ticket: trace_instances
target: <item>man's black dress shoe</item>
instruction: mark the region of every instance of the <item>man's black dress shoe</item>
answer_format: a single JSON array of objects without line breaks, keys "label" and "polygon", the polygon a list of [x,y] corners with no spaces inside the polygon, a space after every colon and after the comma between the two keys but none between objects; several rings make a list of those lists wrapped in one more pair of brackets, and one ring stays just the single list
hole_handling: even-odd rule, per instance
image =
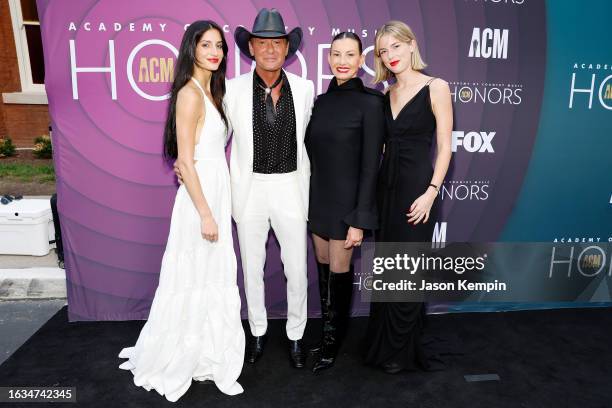
[{"label": "man's black dress shoe", "polygon": [[248,363],[253,364],[263,355],[264,348],[267,338],[266,334],[262,336],[254,336],[249,339],[249,343],[246,350],[246,354],[245,359]]},{"label": "man's black dress shoe", "polygon": [[289,352],[290,356],[290,362],[294,368],[303,368],[305,365],[305,354],[303,349],[302,340],[290,340],[290,348]]}]

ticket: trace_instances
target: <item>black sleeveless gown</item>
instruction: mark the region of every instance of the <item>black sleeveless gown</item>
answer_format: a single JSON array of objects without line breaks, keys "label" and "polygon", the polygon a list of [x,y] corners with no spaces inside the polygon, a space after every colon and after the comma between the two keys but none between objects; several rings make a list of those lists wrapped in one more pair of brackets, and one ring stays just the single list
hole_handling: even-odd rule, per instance
[{"label": "black sleeveless gown", "polygon": [[[414,200],[427,190],[433,174],[430,152],[436,126],[436,121],[432,110],[428,82],[401,110],[394,121],[391,111],[389,93],[385,94],[385,112],[387,127],[387,138],[385,142],[385,151],[379,176],[377,193],[380,227],[376,234],[376,242],[431,242],[435,223],[437,219],[438,199],[434,201],[427,223],[408,224],[406,214]],[[365,363],[380,366],[393,362],[404,369],[431,369],[430,357],[422,346],[422,335],[425,316],[425,303],[407,302],[372,302],[366,338]]]}]

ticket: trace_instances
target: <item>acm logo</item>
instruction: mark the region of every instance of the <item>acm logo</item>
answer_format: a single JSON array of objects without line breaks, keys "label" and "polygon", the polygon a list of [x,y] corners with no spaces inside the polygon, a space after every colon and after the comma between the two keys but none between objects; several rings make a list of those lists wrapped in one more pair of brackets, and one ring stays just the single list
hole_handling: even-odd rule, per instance
[{"label": "acm logo", "polygon": [[447,241],[447,228],[448,222],[436,222],[434,228],[432,239],[432,248],[444,248]]},{"label": "acm logo", "polygon": [[471,58],[498,59],[507,59],[508,53],[509,31],[508,29],[496,29],[486,28],[482,29],[478,27],[474,27],[473,29],[468,56]]}]

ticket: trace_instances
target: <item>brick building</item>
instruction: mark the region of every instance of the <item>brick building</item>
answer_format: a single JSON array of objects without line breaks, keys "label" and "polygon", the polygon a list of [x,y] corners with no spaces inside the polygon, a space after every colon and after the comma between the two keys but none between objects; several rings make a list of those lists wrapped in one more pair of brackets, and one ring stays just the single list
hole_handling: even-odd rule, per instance
[{"label": "brick building", "polygon": [[0,138],[10,137],[17,147],[33,147],[34,138],[43,134],[48,134],[49,118],[47,100],[44,84],[44,64],[40,31],[40,27],[35,0],[0,0]]}]

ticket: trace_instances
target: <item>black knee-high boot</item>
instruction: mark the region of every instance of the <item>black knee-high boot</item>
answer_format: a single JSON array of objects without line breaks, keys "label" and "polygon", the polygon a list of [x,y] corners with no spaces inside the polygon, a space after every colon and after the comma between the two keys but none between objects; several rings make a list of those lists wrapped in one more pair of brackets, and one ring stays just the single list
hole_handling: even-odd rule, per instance
[{"label": "black knee-high boot", "polygon": [[329,321],[328,330],[324,334],[321,350],[318,358],[313,367],[314,372],[333,367],[337,353],[347,329],[349,319],[353,288],[353,266],[351,265],[349,272],[343,273],[338,273],[330,272],[329,283]]},{"label": "black knee-high boot", "polygon": [[321,352],[321,347],[326,330],[329,330],[329,310],[328,306],[329,300],[329,284],[330,268],[329,264],[324,264],[317,262],[318,278],[321,308],[322,330],[321,339],[318,343],[309,349],[310,354],[315,354]]}]

